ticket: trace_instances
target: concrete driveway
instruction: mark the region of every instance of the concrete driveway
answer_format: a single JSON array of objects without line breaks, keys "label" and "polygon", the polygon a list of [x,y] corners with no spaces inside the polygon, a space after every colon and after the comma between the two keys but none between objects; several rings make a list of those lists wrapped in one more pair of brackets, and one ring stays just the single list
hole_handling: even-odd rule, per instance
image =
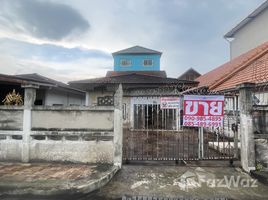
[{"label": "concrete driveway", "polygon": [[122,170],[118,172],[109,184],[108,184],[99,191],[93,195],[85,197],[83,200],[92,199],[120,199],[124,196],[129,197],[134,196],[157,197],[183,198],[208,199],[255,199],[268,199],[268,186],[262,184],[253,179],[239,168],[223,167],[197,167],[175,166],[148,166],[124,165]]}]

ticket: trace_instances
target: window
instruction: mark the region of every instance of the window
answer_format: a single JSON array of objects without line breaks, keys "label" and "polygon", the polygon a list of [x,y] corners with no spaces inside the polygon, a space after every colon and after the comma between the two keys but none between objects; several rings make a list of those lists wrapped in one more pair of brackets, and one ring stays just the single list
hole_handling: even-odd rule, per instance
[{"label": "window", "polygon": [[43,105],[43,100],[35,100],[34,105]]},{"label": "window", "polygon": [[131,66],[131,60],[123,59],[121,60],[120,61],[120,66],[126,66],[124,67]]},{"label": "window", "polygon": [[145,59],[143,62],[143,65],[146,66],[152,66],[153,64],[153,60],[149,59]]}]

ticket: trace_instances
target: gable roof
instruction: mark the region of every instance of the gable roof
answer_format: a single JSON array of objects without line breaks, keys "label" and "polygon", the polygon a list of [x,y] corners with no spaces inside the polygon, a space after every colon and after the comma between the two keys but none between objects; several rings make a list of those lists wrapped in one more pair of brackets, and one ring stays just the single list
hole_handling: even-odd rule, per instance
[{"label": "gable roof", "polygon": [[135,73],[130,73],[132,74],[127,74],[108,77],[106,75],[106,77],[91,79],[76,81],[69,82],[70,85],[84,90],[93,89],[94,87],[111,86],[115,84],[123,84],[124,87],[138,87],[146,85],[146,87],[158,87],[161,85],[175,85],[180,84],[184,85],[185,84],[190,86],[193,87],[197,85],[197,82],[195,81],[179,80],[175,78],[169,78],[143,74]]},{"label": "gable roof", "polygon": [[263,3],[249,15],[239,23],[227,33],[224,36],[224,38],[233,38],[236,33],[237,32],[253,20],[261,13],[268,8],[268,1],[266,1]]},{"label": "gable roof", "polygon": [[127,84],[125,83],[132,84],[165,84],[174,83],[174,84],[183,82],[188,83],[197,83],[194,81],[182,81],[175,78],[164,78],[162,77],[149,75],[136,73],[129,73],[131,74],[120,75],[108,77],[105,77],[90,79],[69,82],[70,84],[79,83],[83,83],[92,84],[97,83],[116,84]]},{"label": "gable roof", "polygon": [[178,79],[182,79],[183,77],[189,73],[194,73],[198,76],[202,75],[194,69],[192,68],[191,68],[189,69],[179,76]]},{"label": "gable roof", "polygon": [[38,82],[48,84],[52,86],[53,87],[58,87],[69,90],[83,93],[85,92],[78,89],[72,87],[67,84],[51,79],[36,73],[32,73],[34,74],[22,74],[12,76],[23,80]]},{"label": "gable roof", "polygon": [[114,55],[125,54],[157,54],[161,55],[163,53],[161,52],[157,51],[143,47],[139,46],[135,46],[125,49],[112,53],[113,57]]},{"label": "gable roof", "polygon": [[[258,77],[262,77],[268,73],[267,65],[263,64],[263,62],[268,63],[268,42],[267,42],[243,54],[224,64],[205,74],[201,76],[196,79],[199,83],[198,87],[204,86],[208,86],[212,90],[222,90],[231,88],[235,88],[236,85],[246,82],[250,82],[257,83],[261,81],[265,81],[265,79],[259,80],[258,81]],[[262,62],[257,62],[259,59],[260,61],[262,57]],[[266,77],[266,81],[268,81],[268,77]]]},{"label": "gable roof", "polygon": [[46,86],[51,87],[54,85],[45,81],[29,79],[13,75],[0,74],[0,83],[16,84],[21,85],[31,84],[41,86]]}]

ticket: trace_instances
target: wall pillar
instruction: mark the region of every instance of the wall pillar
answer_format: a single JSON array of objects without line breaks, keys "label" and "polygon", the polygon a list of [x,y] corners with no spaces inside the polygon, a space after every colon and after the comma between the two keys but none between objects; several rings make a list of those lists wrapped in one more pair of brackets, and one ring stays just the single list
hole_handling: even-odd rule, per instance
[{"label": "wall pillar", "polygon": [[241,141],[240,139],[241,145],[241,163],[242,167],[246,172],[250,172],[251,170],[255,170],[255,143],[254,138],[253,121],[252,112],[251,114],[253,103],[253,95],[252,90],[254,86],[255,88],[255,84],[251,83],[244,83],[238,86],[239,90],[240,113]]},{"label": "wall pillar", "polygon": [[31,127],[32,123],[31,122],[32,118],[31,111],[35,101],[36,97],[36,88],[38,88],[38,86],[34,85],[24,85],[22,86],[24,89],[24,104],[23,123],[23,132],[22,151],[22,162],[29,162],[30,158],[30,143]]},{"label": "wall pillar", "polygon": [[87,90],[85,98],[85,106],[89,106],[90,104],[90,94]]},{"label": "wall pillar", "polygon": [[122,162],[123,152],[122,148],[123,148],[123,115],[122,111],[123,101],[123,91],[121,83],[115,93],[114,98],[114,141],[114,165],[115,165],[121,168],[122,166]]}]

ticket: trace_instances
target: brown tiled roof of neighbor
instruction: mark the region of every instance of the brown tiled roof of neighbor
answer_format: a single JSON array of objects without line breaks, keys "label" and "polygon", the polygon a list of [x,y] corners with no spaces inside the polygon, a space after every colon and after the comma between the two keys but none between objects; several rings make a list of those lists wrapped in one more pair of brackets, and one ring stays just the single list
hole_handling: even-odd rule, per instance
[{"label": "brown tiled roof of neighbor", "polygon": [[133,74],[136,73],[134,74],[148,75],[155,76],[159,77],[166,78],[167,76],[165,71],[108,71],[106,75],[106,77],[120,76],[123,75]]},{"label": "brown tiled roof of neighbor", "polygon": [[266,42],[261,45],[239,56],[228,62],[205,74],[201,76],[195,80],[199,82],[199,86],[208,86],[210,90],[222,90],[235,88],[239,84],[246,82],[251,82],[255,83],[266,82],[268,81],[268,42]]}]

